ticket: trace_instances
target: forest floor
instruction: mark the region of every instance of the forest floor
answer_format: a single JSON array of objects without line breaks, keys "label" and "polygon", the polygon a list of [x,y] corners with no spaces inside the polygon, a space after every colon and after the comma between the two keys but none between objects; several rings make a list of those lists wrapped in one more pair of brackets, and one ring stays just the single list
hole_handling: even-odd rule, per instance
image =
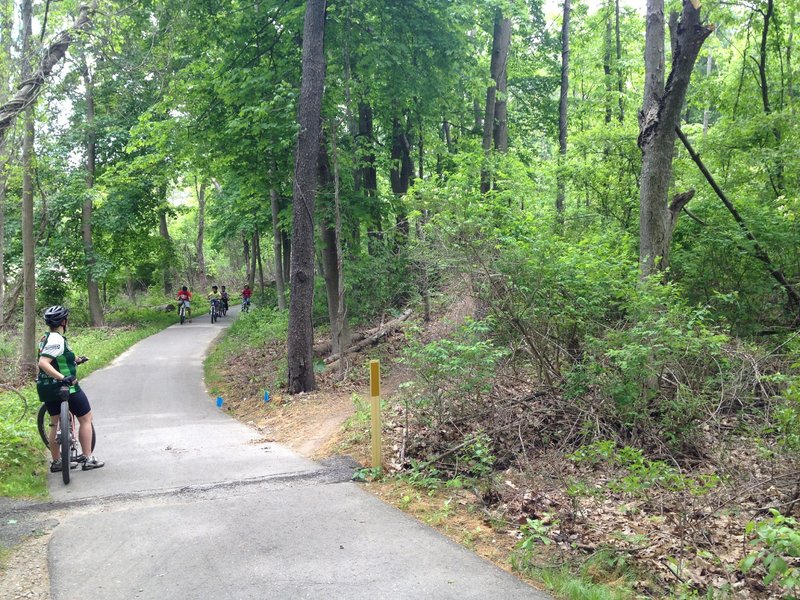
[{"label": "forest floor", "polygon": [[[762,585],[763,572],[757,568],[745,575],[739,569],[742,560],[753,551],[746,529],[748,522],[765,513],[776,496],[786,496],[786,489],[797,469],[792,465],[776,466],[764,448],[734,431],[725,431],[724,442],[715,443],[726,423],[706,427],[710,445],[718,450],[694,463],[690,473],[667,474],[679,483],[665,486],[661,463],[633,455],[631,464],[576,463],[559,444],[532,448],[494,472],[490,485],[458,477],[446,482],[441,473],[413,469],[402,459],[405,428],[401,386],[415,377],[398,359],[407,342],[402,330],[357,355],[345,377],[326,371],[317,375],[318,391],[292,397],[272,391],[269,403],[263,401],[263,379],[253,378],[252,364],[262,364],[271,356],[277,373],[281,342],[226,360],[222,381],[226,409],[230,414],[256,428],[269,440],[279,442],[310,458],[321,459],[344,453],[369,466],[368,360],[379,358],[383,369],[384,466],[390,477],[374,478],[368,469],[364,469],[365,489],[428,524],[506,570],[565,598],[586,597],[601,588],[603,598],[665,597],[782,598],[779,588]],[[456,301],[442,307],[431,324],[418,324],[423,342],[445,338],[476,309],[468,294],[455,294]],[[544,415],[549,403],[563,401],[551,398],[520,409]]]}]

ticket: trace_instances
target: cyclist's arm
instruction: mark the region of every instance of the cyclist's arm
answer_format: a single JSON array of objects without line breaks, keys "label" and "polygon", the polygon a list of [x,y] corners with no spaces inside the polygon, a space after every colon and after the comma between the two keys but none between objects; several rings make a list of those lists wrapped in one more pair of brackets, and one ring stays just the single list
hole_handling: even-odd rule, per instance
[{"label": "cyclist's arm", "polygon": [[40,369],[49,376],[59,381],[65,377],[65,376],[58,371],[52,364],[50,357],[42,356],[39,358],[38,365],[39,369]]}]

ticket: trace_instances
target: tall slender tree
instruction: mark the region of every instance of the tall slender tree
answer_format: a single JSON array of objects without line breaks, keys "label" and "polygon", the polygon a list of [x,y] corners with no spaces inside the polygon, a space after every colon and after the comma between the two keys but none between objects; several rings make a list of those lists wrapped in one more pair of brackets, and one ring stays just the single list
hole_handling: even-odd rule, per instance
[{"label": "tall slender tree", "polygon": [[93,240],[92,222],[93,202],[93,190],[95,182],[96,158],[95,102],[94,93],[94,82],[85,55],[83,55],[83,76],[86,107],[86,183],[87,190],[82,209],[82,233],[86,271],[86,276],[90,324],[95,327],[102,326],[104,322],[102,305],[100,299],[99,288],[95,271],[96,261]]},{"label": "tall slender tree", "polygon": [[302,74],[298,113],[299,129],[296,148],[294,188],[293,195],[293,220],[291,266],[291,289],[287,349],[288,373],[288,390],[291,394],[314,390],[316,386],[313,364],[313,332],[312,313],[314,282],[314,207],[317,184],[317,169],[321,129],[321,109],[325,75],[324,43],[326,0],[307,0],[303,37]]},{"label": "tall slender tree", "polygon": [[[568,100],[569,78],[569,40],[570,0],[563,0],[563,14],[561,38],[561,76],[559,110],[559,163],[562,167],[567,151]],[[563,175],[560,170],[557,179],[557,193],[556,208],[559,215],[563,215],[565,196],[565,183]]]},{"label": "tall slender tree", "polygon": [[[34,235],[33,160],[35,127],[34,116],[34,102],[29,102],[24,110],[24,127],[22,157],[23,180],[22,199],[23,276],[23,327],[21,365],[24,372],[33,374],[35,368],[36,305],[35,282],[35,246]],[[22,0],[22,66],[21,73],[23,81],[27,81],[32,74],[31,59],[33,53],[32,34],[32,0]]]}]

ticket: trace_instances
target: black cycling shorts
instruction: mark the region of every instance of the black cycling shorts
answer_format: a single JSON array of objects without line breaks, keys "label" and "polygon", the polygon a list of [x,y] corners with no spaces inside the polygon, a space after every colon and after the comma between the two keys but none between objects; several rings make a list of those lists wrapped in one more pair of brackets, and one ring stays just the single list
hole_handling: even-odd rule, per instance
[{"label": "black cycling shorts", "polygon": [[[70,412],[77,417],[81,417],[89,413],[91,409],[88,398],[82,390],[80,390],[70,394],[68,405],[69,403]],[[60,414],[60,401],[52,400],[45,402],[48,413],[52,416],[56,416]]]}]

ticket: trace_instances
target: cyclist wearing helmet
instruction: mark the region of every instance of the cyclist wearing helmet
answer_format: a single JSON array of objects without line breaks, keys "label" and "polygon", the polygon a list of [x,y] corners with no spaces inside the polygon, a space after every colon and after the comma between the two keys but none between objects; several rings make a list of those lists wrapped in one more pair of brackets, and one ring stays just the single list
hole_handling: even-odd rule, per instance
[{"label": "cyclist wearing helmet", "polygon": [[[40,338],[38,346],[39,359],[38,363],[37,390],[40,400],[44,402],[51,417],[50,432],[50,447],[53,460],[50,467],[51,472],[60,472],[63,467],[56,435],[61,400],[58,392],[62,386],[69,386],[69,408],[79,422],[78,438],[83,453],[77,459],[84,471],[103,467],[104,463],[98,460],[91,454],[92,442],[92,414],[88,398],[78,385],[76,374],[76,366],[89,359],[82,357],[76,357],[70,348],[64,335],[67,328],[68,309],[62,306],[52,306],[44,311],[44,319],[50,330]],[[67,468],[74,468],[78,466],[70,464]]]}]

